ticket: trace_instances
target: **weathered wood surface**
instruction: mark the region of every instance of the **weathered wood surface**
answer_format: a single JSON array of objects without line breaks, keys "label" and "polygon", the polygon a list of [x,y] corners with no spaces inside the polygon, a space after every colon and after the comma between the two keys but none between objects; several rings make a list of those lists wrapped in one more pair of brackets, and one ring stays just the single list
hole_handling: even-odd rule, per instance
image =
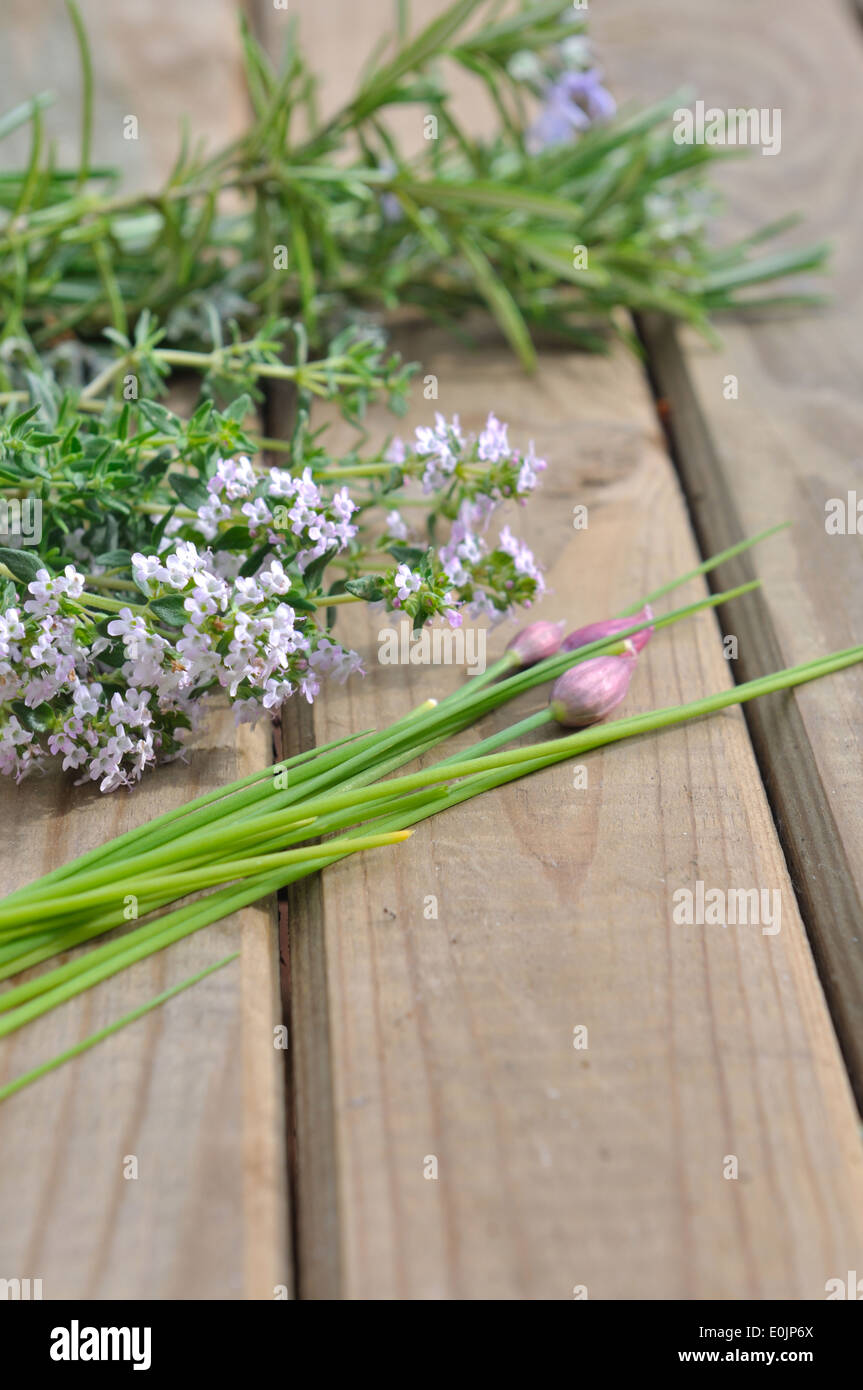
[{"label": "weathered wood surface", "polygon": [[[328,1058],[328,1086],[317,1088],[312,1066],[297,1073],[299,1263],[303,1296],[362,1298],[570,1298],[579,1284],[594,1298],[817,1297],[860,1248],[861,1151],[847,1083],[741,715],[736,713],[589,757],[587,789],[575,789],[569,765],[500,791],[420,827],[409,844],[334,867],[323,878],[319,907],[292,917],[293,1034],[307,1059]],[[545,355],[536,380],[526,381],[503,350],[486,343],[470,358],[419,337],[408,348],[440,382],[439,408],[475,429],[491,408],[504,413],[519,444],[531,438],[552,461],[542,492],[515,520],[551,568],[544,615],[579,623],[612,612],[695,561],[693,541],[639,367],[622,351],[609,360]],[[377,631],[385,620],[344,611],[344,636],[370,656],[367,679],[314,707],[318,740],[392,717],[460,679],[454,669],[377,665]],[[730,680],[714,620],[706,615],[649,647],[627,703],[634,712],[720,688]],[[672,924],[672,893],[701,879],[709,887],[764,887],[781,891],[782,931]],[[589,506],[588,531],[572,530],[572,507]],[[739,1181],[722,1177],[728,1154],[739,1158]],[[588,1028],[588,1050],[572,1046],[577,1025]],[[429,1155],[438,1159],[438,1180],[423,1177]],[[426,420],[430,407],[419,402],[408,424]],[[437,920],[423,915],[429,894],[437,897]]]},{"label": "weathered wood surface", "polygon": [[[863,640],[863,515],[851,518],[846,534],[828,534],[826,503],[863,495],[861,464],[863,349],[860,229],[863,212],[863,28],[843,0],[828,0],[816,9],[796,0],[782,6],[738,0],[718,8],[662,0],[647,11],[633,0],[608,0],[596,9],[594,32],[614,89],[649,100],[686,82],[706,106],[781,109],[782,150],[767,158],[758,149],[717,173],[729,200],[723,235],[747,235],[769,220],[800,210],[805,222],[793,235],[798,244],[827,239],[833,244],[830,275],[809,284],[832,299],[816,311],[719,324],[723,342],[718,353],[688,332],[677,342],[667,326],[646,326],[658,387],[666,400],[695,521],[704,549],[715,550],[778,519],[794,523],[788,534],[752,556],[751,567],[765,582],[763,600],[750,605],[733,630],[740,640],[739,678]],[[860,750],[863,674],[857,669],[794,693],[784,705],[750,705],[751,727],[855,1086],[863,1102],[863,761]],[[735,376],[739,399],[727,399],[724,384]],[[735,582],[731,568],[719,579]]]},{"label": "weathered wood surface", "polygon": [[[815,1297],[860,1247],[861,1153],[845,1076],[741,716],[735,714],[591,759],[588,790],[574,790],[569,769],[557,769],[424,826],[408,846],[335,868],[291,920],[295,1104],[301,1293],[307,1297],[571,1297],[574,1285],[587,1285],[591,1297]],[[548,613],[579,621],[611,611],[692,561],[692,539],[641,376],[631,359],[545,358],[536,382],[527,384],[504,354],[487,347],[470,358],[435,348],[427,337],[411,347],[440,378],[440,408],[476,426],[493,407],[553,458],[543,498],[522,515],[537,548],[552,564]],[[713,619],[705,617],[650,648],[629,706],[642,709],[716,687],[729,679]],[[674,927],[670,918],[672,890],[700,878],[709,885],[774,887],[782,891],[783,930],[771,938],[752,928]],[[391,716],[455,678],[452,671],[372,667],[365,683],[315,712],[317,738]],[[325,106],[342,98],[379,22],[375,6],[363,3],[301,16],[305,33],[326,34]],[[374,653],[376,625],[348,613],[357,644]],[[589,532],[570,531],[571,506],[591,505]],[[740,1180],[721,1177],[725,1154],[739,1157]],[[575,1025],[589,1027],[589,1051],[572,1049]],[[427,894],[438,897],[438,920],[422,916]],[[439,1159],[438,1181],[422,1177],[430,1155]],[[413,6],[416,25],[437,8]]]},{"label": "weathered wood surface", "polygon": [[[137,0],[133,6],[118,5],[115,0],[78,0],[90,47],[94,77],[92,165],[117,169],[125,188],[156,189],[168,177],[180,148],[183,120],[188,117],[194,138],[205,138],[209,153],[236,137],[247,119],[248,107],[240,56],[238,30],[240,7],[232,0],[209,0],[206,5],[177,5],[168,0]],[[24,0],[3,0],[0,52],[0,108],[3,112],[41,92],[51,92],[55,99],[43,114],[46,137],[56,141],[59,162],[75,168],[80,157],[82,74],[72,24],[62,3],[43,8]],[[29,130],[5,140],[0,148],[5,167],[26,164],[29,151]]]},{"label": "weathered wood surface", "polygon": [[[586,789],[562,766],[422,825],[408,845],[345,862],[292,898],[285,975],[289,995],[300,1295],[315,1298],[570,1298],[583,1286],[591,1298],[822,1298],[825,1281],[860,1266],[863,1160],[850,1091],[741,714],[732,711],[711,721],[591,756]],[[279,1059],[272,1045],[276,965],[272,915],[251,912],[190,939],[75,1002],[0,1050],[0,1077],[53,1052],[243,942],[243,959],[5,1105],[0,1120],[0,1277],[43,1277],[45,1297],[272,1297],[273,1285],[288,1283]],[[542,613],[576,623],[611,612],[696,560],[695,545],[642,375],[633,359],[544,354],[539,377],[529,383],[493,339],[469,355],[426,333],[405,344],[440,381],[438,407],[475,428],[493,408],[552,460],[541,497],[513,519],[550,567],[551,594]],[[191,769],[168,768],[131,799],[72,792],[54,779],[0,792],[9,887],[194,792],[259,764],[269,751],[260,734],[238,745],[225,719]],[[369,675],[286,731],[294,744],[380,723],[460,678],[451,668],[383,667],[374,662],[379,621],[344,612],[344,633],[368,654]],[[642,660],[627,707],[633,711],[703,693],[729,682],[714,618],[707,616],[655,639]],[[338,99],[383,22],[378,0],[331,3],[301,16],[327,75],[325,105]],[[709,887],[779,890],[782,931],[673,924],[672,893],[701,879]],[[650,96],[662,84],[660,33],[675,51],[680,8],[663,1],[672,23],[608,0],[591,15],[609,71],[626,56],[607,47],[604,25],[619,22],[652,62]],[[804,420],[781,394],[783,448],[818,437],[822,415],[838,399],[845,440],[855,437],[847,389],[825,379]],[[798,707],[814,746],[835,716],[806,696],[773,700],[775,728]],[[757,563],[782,603],[798,580],[780,540]],[[838,780],[826,784],[847,844],[852,811],[843,789],[858,773],[832,763]],[[755,489],[752,437],[741,435],[740,497]],[[777,508],[750,506],[745,530],[774,520]],[[121,1167],[126,1154],[139,1157],[140,1179],[125,1183]],[[572,530],[572,506],[589,505],[589,530]],[[822,558],[794,550],[790,559],[811,575]],[[853,368],[851,326],[835,338]],[[754,372],[766,339],[746,337]],[[440,9],[436,0],[412,6],[417,22]],[[790,345],[775,372],[799,372]],[[849,742],[853,709],[835,697]],[[840,618],[825,610],[824,650]],[[711,358],[707,381],[735,370]],[[575,1027],[588,1028],[588,1049],[573,1048]],[[432,406],[417,403],[408,424],[424,422]],[[739,1179],[723,1177],[730,1155],[739,1159]],[[438,918],[423,916],[429,894],[437,899]]]},{"label": "weathered wood surface", "polygon": [[[87,1053],[2,1104],[0,1131],[0,1277],[42,1278],[44,1298],[273,1298],[276,1286],[292,1289],[285,1152],[284,1052],[274,1047],[274,1028],[282,1023],[275,903],[272,899],[218,923],[122,973],[0,1043],[0,1078],[10,1079],[239,948],[241,958]],[[132,795],[121,791],[107,797],[55,773],[20,785],[0,782],[0,824],[3,828],[2,892],[10,891],[109,838],[272,761],[272,738],[268,728],[236,730],[226,703],[216,703],[207,726],[196,737],[187,763],[178,762],[145,779]],[[174,408],[188,408],[187,391],[174,390]],[[129,1156],[136,1158],[138,1178],[127,1178]]]},{"label": "weathered wood surface", "polygon": [[[42,1278],[44,1298],[272,1298],[275,1284],[289,1285],[282,1094],[283,1052],[275,1050],[273,1028],[281,1022],[273,907],[263,904],[216,924],[102,984],[0,1043],[0,1076],[4,1082],[71,1045],[207,965],[239,949],[240,959],[4,1103],[0,1115],[0,1270],[5,1278]],[[0,822],[3,828],[3,891],[9,890],[169,808],[270,761],[270,737],[262,730],[237,735],[228,710],[219,711],[188,762],[163,769],[132,794],[105,796],[53,775],[15,787],[5,779],[0,787]],[[124,1177],[130,1156],[137,1158],[138,1179]]]},{"label": "weathered wood surface", "polygon": [[[0,1044],[0,1073],[5,1081],[236,949],[241,959],[3,1105],[0,1117],[0,1277],[42,1278],[44,1298],[273,1298],[276,1285],[290,1288],[283,1097],[284,1052],[274,1049],[273,1027],[282,1022],[274,903],[243,912],[134,967]],[[235,7],[223,0],[195,17],[154,0],[121,18],[106,0],[85,0],[82,9],[92,42],[96,86],[94,158],[118,163],[127,186],[162,179],[174,160],[183,110],[217,144],[237,135],[247,120]],[[236,733],[229,712],[221,708],[198,740],[191,762],[160,771],[133,794],[105,797],[55,776],[0,788],[0,822],[3,828],[2,891],[6,891],[172,806],[271,761],[270,731]],[[57,109],[66,116],[61,153],[74,159],[76,144],[68,113],[77,108],[78,76],[66,17],[47,26],[19,6],[0,65],[9,104],[49,85],[58,91]],[[139,141],[123,140],[122,117],[128,112],[139,116]],[[123,1178],[127,1154],[138,1159],[138,1180]]]}]

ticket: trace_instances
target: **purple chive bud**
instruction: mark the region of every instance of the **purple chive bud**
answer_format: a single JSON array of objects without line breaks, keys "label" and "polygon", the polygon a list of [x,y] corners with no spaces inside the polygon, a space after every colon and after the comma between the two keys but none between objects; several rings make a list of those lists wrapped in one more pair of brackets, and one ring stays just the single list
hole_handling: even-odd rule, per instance
[{"label": "purple chive bud", "polygon": [[566,671],[555,683],[551,691],[550,706],[554,718],[562,725],[573,728],[584,727],[600,720],[621,702],[627,693],[636,662],[635,655],[592,657]]},{"label": "purple chive bud", "polygon": [[540,620],[522,629],[509,643],[507,649],[515,653],[520,667],[525,668],[556,654],[560,648],[564,623]]},{"label": "purple chive bud", "polygon": [[[624,618],[612,619],[587,625],[569,634],[561,644],[560,651],[570,651],[607,637],[611,637],[640,621],[652,619],[653,613],[649,606],[645,606],[641,613]],[[653,627],[649,627],[631,635],[628,639],[638,654],[648,642],[653,633]]]}]

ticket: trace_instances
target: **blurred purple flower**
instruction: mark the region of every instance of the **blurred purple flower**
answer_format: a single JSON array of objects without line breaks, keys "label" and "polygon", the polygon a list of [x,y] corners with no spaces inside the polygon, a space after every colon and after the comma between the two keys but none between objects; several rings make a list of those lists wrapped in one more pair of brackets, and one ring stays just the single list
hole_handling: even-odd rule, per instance
[{"label": "blurred purple flower", "polygon": [[385,222],[390,223],[395,223],[399,221],[403,218],[403,213],[402,206],[398,198],[395,194],[388,192],[384,192],[379,197],[380,208]]},{"label": "blurred purple flower", "polygon": [[545,106],[528,134],[528,148],[534,153],[551,146],[567,142],[575,135],[588,129],[592,124],[612,118],[617,110],[613,96],[602,86],[602,76],[599,69],[594,68],[587,71],[565,73],[550,85],[545,94]]},{"label": "blurred purple flower", "polygon": [[[401,220],[404,214],[401,203],[397,195],[389,191],[385,191],[379,194],[379,205],[385,222],[392,224]],[[379,168],[380,172],[391,178],[398,174],[397,166],[389,159],[380,161]]]}]

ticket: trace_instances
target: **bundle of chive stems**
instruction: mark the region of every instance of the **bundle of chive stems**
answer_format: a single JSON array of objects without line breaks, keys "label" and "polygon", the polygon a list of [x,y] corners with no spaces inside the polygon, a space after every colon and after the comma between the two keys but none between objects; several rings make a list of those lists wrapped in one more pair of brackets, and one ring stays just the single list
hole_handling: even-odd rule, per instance
[{"label": "bundle of chive stems", "polygon": [[[130,894],[136,902],[138,926],[0,993],[0,1038],[7,1035],[93,986],[188,935],[354,852],[402,842],[419,822],[488,790],[601,746],[654,731],[826,675],[863,660],[863,645],[804,663],[691,702],[597,725],[574,733],[506,749],[506,745],[555,721],[548,707],[476,743],[469,755],[453,754],[417,772],[391,776],[514,697],[558,677],[575,664],[620,649],[622,642],[648,627],[660,629],[758,588],[756,580],[656,617],[639,618],[611,636],[522,667],[514,650],[438,703],[430,699],[382,731],[371,730],[301,753],[197,798],[85,854],[0,901],[0,981],[15,976],[125,925]],[[235,953],[166,991],[60,1054],[0,1087],[2,1100],[236,958]],[[630,617],[696,576],[707,573],[780,528],[776,527],[720,553],[631,606],[621,616]]]}]

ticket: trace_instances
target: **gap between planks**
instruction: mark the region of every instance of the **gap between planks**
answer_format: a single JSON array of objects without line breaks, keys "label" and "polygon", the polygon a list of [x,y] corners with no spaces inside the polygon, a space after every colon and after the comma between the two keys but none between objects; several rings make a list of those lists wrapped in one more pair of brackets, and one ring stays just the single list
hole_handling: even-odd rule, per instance
[{"label": "gap between planks", "polygon": [[[564,766],[427,822],[407,844],[328,869],[311,915],[292,914],[292,1017],[298,1136],[298,1248],[305,1298],[569,1298],[580,1284],[599,1298],[815,1298],[860,1249],[863,1172],[855,1109],[742,717],[736,713],[590,756],[588,791],[573,791]],[[552,594],[541,611],[576,624],[614,610],[698,559],[639,365],[620,349],[611,360],[545,354],[537,378],[529,382],[491,338],[469,359],[427,332],[407,347],[440,382],[439,407],[474,429],[492,408],[507,416],[521,445],[531,436],[552,461],[543,489],[515,521],[551,566]],[[379,618],[346,611],[343,636],[370,656],[368,677],[314,706],[317,741],[386,720],[459,680],[452,668],[380,668],[374,659]],[[649,646],[627,705],[634,712],[728,684],[713,617],[706,616]],[[700,878],[709,885],[778,887],[782,895],[782,933],[671,926],[670,891]],[[581,501],[590,507],[589,530],[573,534],[570,510]],[[572,1048],[573,1026],[589,1024],[591,1047],[583,1057]],[[740,1181],[724,1181],[721,1164],[731,1153],[740,1159]],[[422,917],[428,893],[439,898],[439,919]],[[422,1178],[427,1157],[439,1158],[439,1181]],[[414,405],[405,428],[426,420],[429,406]],[[389,423],[372,411],[370,429],[382,438]]]},{"label": "gap between planks", "polygon": [[[745,573],[765,580],[764,593],[727,618],[739,640],[738,671],[741,679],[860,641],[863,634],[863,543],[859,535],[827,535],[824,503],[859,488],[860,378],[863,367],[859,227],[863,209],[863,33],[843,0],[826,0],[812,29],[810,8],[799,0],[784,5],[779,29],[764,8],[735,0],[718,11],[664,0],[652,8],[650,25],[632,0],[606,0],[594,27],[615,90],[648,101],[686,80],[709,106],[777,105],[783,112],[783,150],[773,159],[756,152],[715,174],[727,191],[729,210],[721,225],[728,241],[797,208],[805,214],[796,242],[832,241],[832,273],[824,283],[813,277],[809,287],[831,296],[825,309],[720,322],[721,348],[713,351],[693,334],[648,317],[642,324],[657,391],[666,402],[682,480],[702,548],[712,552],[779,519],[792,521],[792,531],[716,576],[723,587]],[[863,673],[858,668],[780,698],[747,706],[747,718],[858,1101],[863,1106],[863,760],[860,755]],[[722,386],[731,374],[738,382],[739,399],[725,400]]]},{"label": "gap between planks", "polygon": [[[813,746],[795,694],[788,692],[779,697],[749,703],[744,710],[776,824],[859,1107],[863,1105],[863,961],[859,945],[863,907],[846,841],[839,827],[821,759],[822,739]],[[667,322],[647,318],[641,322],[652,375],[662,400],[669,404],[664,417],[697,536],[704,553],[714,553],[736,543],[752,530],[744,526],[699,400],[693,386],[675,328]],[[735,674],[741,683],[785,666],[797,659],[784,648],[774,620],[769,594],[759,591],[736,611],[718,610],[723,629],[736,635],[740,653]],[[760,556],[748,554],[728,563],[710,577],[714,593],[760,577]],[[860,676],[851,672],[813,696],[823,708],[829,707],[835,685],[845,685],[852,694]],[[819,633],[816,651],[833,644]]]},{"label": "gap between planks", "polygon": [[[304,1297],[570,1297],[566,1284],[591,1274],[591,1296],[822,1297],[824,1270],[839,1271],[860,1252],[860,1147],[847,1084],[740,714],[714,720],[709,732],[677,731],[627,754],[642,776],[635,799],[621,772],[622,749],[595,756],[598,779],[587,820],[549,882],[548,870],[568,807],[551,773],[455,813],[418,834],[432,837],[431,857],[418,837],[398,853],[418,856],[417,876],[434,883],[436,845],[463,859],[471,833],[480,840],[475,880],[463,864],[449,893],[456,916],[450,942],[429,924],[420,929],[396,852],[329,871],[307,929],[294,915],[290,929],[309,957],[293,959],[294,1033],[306,1051],[295,1075],[298,1097],[299,1241]],[[567,606],[572,621],[594,617],[695,558],[685,518],[632,362],[545,361],[533,404],[505,355],[491,350],[483,367],[450,356],[444,406],[467,400],[471,420],[515,397],[519,424],[539,435],[557,460],[570,443],[580,456],[556,500],[559,514],[583,487],[608,501],[602,538],[583,545],[579,565],[554,568],[573,583]],[[723,882],[745,862],[749,883],[772,874],[784,884],[792,920],[774,962],[743,940],[737,972],[724,957],[731,948],[705,936],[694,959],[669,932],[664,975],[659,935],[668,910],[655,885],[696,828],[698,869],[719,861]],[[377,0],[341,2],[301,17],[302,30],[327,57],[323,106],[337,104],[381,23]],[[648,703],[692,694],[691,682],[728,680],[712,618],[667,648],[668,670],[650,657]],[[582,965],[606,1049],[573,1083],[564,1035],[583,999]],[[361,693],[323,723],[342,732],[369,713],[401,712],[412,692]],[[707,1175],[724,1145],[744,1150],[740,1188]],[[421,1154],[433,1145],[447,1146],[446,1177],[424,1187],[416,1178]],[[561,516],[548,505],[531,522],[537,547],[558,531]],[[595,866],[600,823],[616,852]],[[643,45],[645,17],[630,8],[625,23]],[[605,19],[622,11],[610,3],[591,18],[600,41]],[[488,928],[491,902],[505,918],[500,941]],[[263,10],[273,50],[282,38],[278,18]],[[412,7],[416,26],[437,12],[434,0]],[[526,899],[515,869],[547,889]],[[691,801],[679,795],[691,757]],[[399,906],[398,922],[386,916],[387,899]],[[522,1032],[514,1038],[506,1010],[515,1014]],[[593,603],[578,586],[585,567]],[[646,483],[655,515],[642,512]],[[516,867],[499,859],[505,841]],[[352,1094],[358,1075],[372,1085]]]}]

